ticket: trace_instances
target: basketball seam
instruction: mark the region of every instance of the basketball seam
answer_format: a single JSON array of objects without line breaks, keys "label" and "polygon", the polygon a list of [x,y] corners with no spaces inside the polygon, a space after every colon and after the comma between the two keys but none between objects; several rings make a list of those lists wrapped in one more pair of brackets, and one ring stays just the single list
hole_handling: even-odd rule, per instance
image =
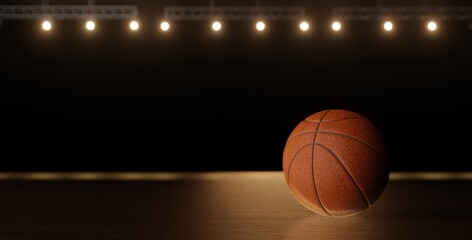
[{"label": "basketball seam", "polygon": [[293,138],[289,138],[286,143],[287,143],[296,138],[304,135],[310,134],[314,134],[316,132],[311,131],[309,132],[305,132],[292,137]]},{"label": "basketball seam", "polygon": [[357,141],[367,146],[373,150],[385,160],[385,156],[377,149],[371,145],[355,137],[348,135],[340,133],[325,131],[319,131],[319,133],[330,134],[341,136],[347,137]]},{"label": "basketball seam", "polygon": [[290,172],[292,165],[297,155],[305,148],[314,144],[312,143],[305,145],[300,148],[295,154],[293,158],[292,158],[289,166],[287,172],[287,185],[289,184],[289,180]]},{"label": "basketball seam", "polygon": [[[323,123],[329,123],[341,121],[346,120],[359,119],[366,120],[365,118],[357,117],[353,118],[349,118],[334,120],[327,121],[323,121]],[[286,142],[287,143],[294,139],[295,138],[299,137],[303,135],[314,133],[316,133],[311,131],[309,132],[305,132],[294,136],[288,139]],[[317,122],[305,120],[306,121],[310,123],[320,123],[322,122]]]},{"label": "basketball seam", "polygon": [[312,168],[311,166],[312,173],[312,177],[314,188],[315,193],[322,208],[328,215],[332,216],[333,215],[329,213],[322,202],[317,189],[316,184],[315,178],[314,161],[315,154],[314,149],[314,147],[316,143],[316,141],[318,130],[321,125],[322,120],[326,117],[328,113],[332,111],[333,110],[327,110],[327,111],[322,117],[319,122],[317,127],[315,131],[314,140],[313,138],[312,157],[311,156],[312,164]]},{"label": "basketball seam", "polygon": [[325,149],[333,155],[340,164],[346,173],[350,178],[351,179],[358,190],[363,196],[367,203],[370,208],[371,204],[366,195],[359,186],[359,185],[352,175],[347,169],[342,162],[337,156],[334,152],[333,152],[327,147],[321,144],[315,144],[313,145],[319,146]]},{"label": "basketball seam", "polygon": [[368,120],[364,117],[349,117],[351,118],[336,119],[332,120],[318,121],[314,121],[306,119],[305,120],[305,121],[313,123],[318,123],[322,122],[325,123],[329,123],[341,121],[345,120],[358,119]]}]

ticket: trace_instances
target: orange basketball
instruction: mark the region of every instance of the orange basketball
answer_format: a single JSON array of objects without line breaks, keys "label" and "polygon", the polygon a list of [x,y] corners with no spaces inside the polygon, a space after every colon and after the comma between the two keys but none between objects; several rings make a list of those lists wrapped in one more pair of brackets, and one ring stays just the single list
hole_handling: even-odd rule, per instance
[{"label": "orange basketball", "polygon": [[383,191],[388,181],[389,171],[385,153],[384,143],[379,130],[366,118],[354,112],[343,110],[326,110],[314,114],[308,117],[293,130],[286,143],[283,155],[283,169],[286,181],[295,198],[308,209],[325,216],[347,216],[356,214],[369,207],[376,201]]}]

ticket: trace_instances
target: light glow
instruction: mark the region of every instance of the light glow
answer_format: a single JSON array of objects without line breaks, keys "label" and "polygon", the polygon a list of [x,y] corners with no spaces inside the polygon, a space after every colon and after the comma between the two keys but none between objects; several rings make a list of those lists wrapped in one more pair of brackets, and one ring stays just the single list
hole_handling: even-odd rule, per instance
[{"label": "light glow", "polygon": [[265,23],[262,21],[260,21],[256,23],[256,29],[259,31],[264,31],[266,26],[265,27]]},{"label": "light glow", "polygon": [[432,32],[436,31],[437,29],[437,23],[433,21],[429,21],[431,22],[428,22],[427,27],[428,30]]},{"label": "light glow", "polygon": [[170,28],[170,24],[166,21],[162,21],[164,22],[161,22],[160,26],[161,30],[165,32],[169,30]]},{"label": "light glow", "polygon": [[337,32],[341,30],[342,26],[340,22],[336,21],[334,21],[331,26],[333,30]]},{"label": "light glow", "polygon": [[135,20],[134,20],[130,22],[129,26],[130,30],[135,31],[137,31],[139,28],[139,23]]},{"label": "light glow", "polygon": [[302,21],[299,26],[300,30],[305,32],[309,30],[309,26],[310,27],[308,22],[304,21]]},{"label": "light glow", "polygon": [[389,21],[386,21],[383,25],[384,30],[388,32],[392,31],[393,29],[393,23]]},{"label": "light glow", "polygon": [[218,21],[216,21],[212,23],[212,27],[213,31],[217,32],[221,30],[222,28],[222,24]]},{"label": "light glow", "polygon": [[52,30],[52,23],[50,21],[46,20],[44,21],[43,21],[41,26],[44,31],[48,31]]},{"label": "light glow", "polygon": [[95,22],[91,20],[89,21],[87,21],[85,25],[86,30],[91,31],[95,30],[96,26]]}]

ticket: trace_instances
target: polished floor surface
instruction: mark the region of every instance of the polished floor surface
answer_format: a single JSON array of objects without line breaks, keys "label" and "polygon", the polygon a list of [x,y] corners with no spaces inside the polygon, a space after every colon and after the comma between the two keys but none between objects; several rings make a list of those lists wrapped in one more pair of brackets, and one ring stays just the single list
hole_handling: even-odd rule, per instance
[{"label": "polished floor surface", "polygon": [[418,175],[394,173],[384,193],[371,208],[360,214],[345,218],[324,217],[308,211],[294,199],[286,186],[281,172],[222,172],[216,173],[46,173],[23,174],[0,173],[0,240],[40,239],[186,239],[393,239],[472,239],[472,181],[469,173],[455,174],[431,173]]}]

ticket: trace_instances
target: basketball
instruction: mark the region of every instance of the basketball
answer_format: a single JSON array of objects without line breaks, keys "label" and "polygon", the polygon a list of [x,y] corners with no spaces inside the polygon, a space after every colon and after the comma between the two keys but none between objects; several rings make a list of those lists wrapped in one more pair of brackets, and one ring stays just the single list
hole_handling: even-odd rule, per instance
[{"label": "basketball", "polygon": [[313,114],[298,124],[287,139],[283,155],[283,170],[286,182],[294,197],[305,207],[321,215],[338,217],[354,215],[370,207],[379,197],[387,184],[389,175],[389,166],[386,156],[385,146],[380,132],[373,123],[361,115],[350,111],[337,109],[323,111]]}]

